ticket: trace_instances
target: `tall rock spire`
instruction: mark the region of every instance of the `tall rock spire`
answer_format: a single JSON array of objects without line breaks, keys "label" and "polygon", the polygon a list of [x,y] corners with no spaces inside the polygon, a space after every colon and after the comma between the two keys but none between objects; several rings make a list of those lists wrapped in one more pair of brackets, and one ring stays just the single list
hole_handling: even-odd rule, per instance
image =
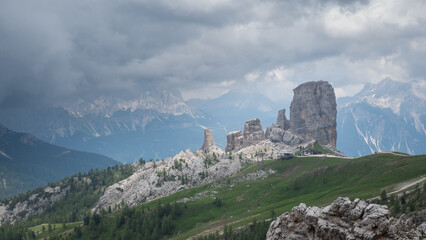
[{"label": "tall rock spire", "polygon": [[205,152],[208,152],[212,147],[216,147],[215,144],[213,136],[211,132],[207,127],[204,131],[204,142],[201,148],[199,149]]},{"label": "tall rock spire", "polygon": [[314,140],[324,145],[329,144],[334,147],[336,147],[337,136],[336,127],[337,107],[335,94],[332,85],[325,81],[318,81],[316,82],[311,82],[303,83],[293,90],[294,94],[290,109],[290,130],[291,132],[300,136],[307,140]]}]

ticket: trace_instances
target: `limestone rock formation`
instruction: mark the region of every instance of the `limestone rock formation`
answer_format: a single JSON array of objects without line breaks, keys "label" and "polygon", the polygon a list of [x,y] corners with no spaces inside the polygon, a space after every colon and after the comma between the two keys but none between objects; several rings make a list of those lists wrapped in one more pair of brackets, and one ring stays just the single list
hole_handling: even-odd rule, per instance
[{"label": "limestone rock formation", "polygon": [[243,147],[247,147],[255,144],[261,141],[265,140],[265,135],[262,128],[260,121],[257,117],[256,119],[250,120],[246,122],[244,127],[243,142]]},{"label": "limestone rock formation", "polygon": [[296,145],[303,143],[305,140],[299,136],[297,135],[292,134],[291,131],[286,131],[283,136],[282,139],[282,140],[285,144],[293,146]]},{"label": "limestone rock formation", "polygon": [[[27,199],[13,203],[10,199],[6,204],[0,203],[0,226],[8,222],[13,223],[18,222],[24,220],[33,215],[39,214],[56,202],[64,198],[70,190],[70,187],[62,188],[58,186],[54,188],[46,187],[44,191],[33,195],[27,200]],[[74,179],[75,183],[78,183],[78,179]]]},{"label": "limestone rock formation", "polygon": [[276,124],[278,127],[285,131],[289,129],[290,125],[289,119],[288,121],[285,114],[286,110],[284,109],[281,110],[279,110]]},{"label": "limestone rock formation", "polygon": [[[233,175],[241,169],[242,165],[238,159],[231,159],[225,155],[219,156],[216,154],[210,153],[192,152],[188,150],[181,152],[174,156],[159,161],[146,163],[144,166],[128,178],[112,185],[108,187],[93,210],[98,211],[105,208],[112,207],[123,202],[129,206],[133,206],[162,197],[170,195],[181,190],[208,183],[221,178]],[[165,175],[160,174],[165,172]]]},{"label": "limestone rock formation", "polygon": [[210,130],[206,128],[204,131],[204,142],[202,146],[199,150],[200,151],[204,153],[214,153],[218,155],[220,155],[224,153],[223,150],[222,150],[215,145],[214,139],[212,134]]},{"label": "limestone rock formation", "polygon": [[271,141],[272,142],[281,142],[283,141],[283,137],[285,133],[289,128],[289,122],[286,117],[285,114],[285,109],[281,109],[278,113],[276,124],[274,124],[266,129],[265,134],[265,138]]},{"label": "limestone rock formation", "polygon": [[307,207],[303,202],[298,206],[294,207],[290,213],[285,213],[272,222],[267,233],[267,240],[292,239],[292,240],[301,239],[424,239],[426,232],[423,231],[424,226],[420,225],[417,229],[405,221],[400,220],[390,217],[390,213],[386,206],[374,204],[369,204],[362,200],[356,199],[352,202],[347,198],[339,197],[330,205],[323,208],[313,207]]},{"label": "limestone rock formation", "polygon": [[237,151],[241,149],[243,145],[243,134],[241,130],[237,131],[234,131],[227,134],[227,145],[225,149],[225,152]]},{"label": "limestone rock formation", "polygon": [[267,128],[265,132],[265,138],[271,141],[272,142],[282,142],[283,140],[284,131],[280,128],[275,125],[272,126]]},{"label": "limestone rock formation", "polygon": [[336,124],[336,117],[337,113],[336,106],[336,98],[332,85],[325,81],[319,81],[317,82],[311,82],[303,83],[293,90],[294,94],[290,109],[290,129],[293,134],[298,135],[308,141],[310,140],[314,140],[324,145],[329,144],[335,148],[337,139]]}]

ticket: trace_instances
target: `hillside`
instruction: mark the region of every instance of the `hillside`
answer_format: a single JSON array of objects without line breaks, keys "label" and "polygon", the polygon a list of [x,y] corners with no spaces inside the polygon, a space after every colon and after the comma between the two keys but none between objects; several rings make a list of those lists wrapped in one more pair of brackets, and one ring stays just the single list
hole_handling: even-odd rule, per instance
[{"label": "hillside", "polygon": [[[308,205],[324,206],[330,203],[339,196],[346,196],[352,199],[356,198],[367,199],[379,196],[384,189],[390,192],[404,183],[424,176],[426,172],[426,155],[412,156],[401,154],[391,153],[387,154],[375,154],[353,159],[326,157],[296,157],[289,160],[266,160],[263,167],[254,163],[249,163],[238,173],[226,178],[204,185],[184,190],[163,198],[149,202],[133,208],[124,207],[120,212],[109,214],[107,210],[89,217],[85,225],[75,228],[70,237],[74,239],[117,239],[113,236],[125,236],[129,239],[133,237],[156,234],[155,236],[167,235],[167,238],[182,239],[207,235],[217,231],[221,232],[225,225],[235,230],[257,220],[257,224],[277,216],[302,202]],[[150,216],[155,216],[160,209],[164,214],[156,220],[158,224],[148,228],[141,227],[143,221],[150,222]],[[415,210],[424,209],[424,202],[415,202]],[[162,222],[168,226],[164,232],[160,231]],[[250,225],[258,227],[266,234],[266,230],[258,225]],[[410,207],[403,207],[404,211],[410,211]],[[402,205],[408,204],[401,200]],[[62,231],[56,231],[54,235]]]},{"label": "hillside", "polygon": [[14,132],[1,125],[0,126],[0,176],[1,180],[0,189],[0,200],[37,187],[46,185],[47,183],[57,181],[63,178],[79,172],[86,172],[91,169],[102,168],[109,166],[116,165],[118,162],[110,158],[101,155],[71,150],[50,144],[42,141],[29,134]]}]

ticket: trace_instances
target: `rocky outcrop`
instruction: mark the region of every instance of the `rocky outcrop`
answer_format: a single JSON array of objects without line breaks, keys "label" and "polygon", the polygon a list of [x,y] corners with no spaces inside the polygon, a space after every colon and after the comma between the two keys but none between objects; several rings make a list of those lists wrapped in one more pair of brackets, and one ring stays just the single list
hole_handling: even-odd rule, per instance
[{"label": "rocky outcrop", "polygon": [[265,138],[271,141],[272,142],[283,142],[283,137],[285,133],[289,128],[289,124],[290,124],[286,117],[285,113],[286,109],[281,109],[278,113],[276,124],[274,124],[266,129],[265,134]]},{"label": "rocky outcrop", "polygon": [[347,198],[340,197],[330,205],[323,208],[315,207],[307,207],[303,202],[298,206],[294,207],[290,213],[285,213],[272,222],[267,233],[267,240],[292,239],[292,240],[301,239],[424,239],[426,235],[424,223],[416,229],[405,221],[401,221],[390,217],[390,213],[386,206],[374,204],[369,204],[362,200],[356,199],[352,202]]},{"label": "rocky outcrop", "polygon": [[283,130],[275,125],[268,127],[265,132],[265,138],[271,141],[272,142],[282,142],[283,140],[284,130]]},{"label": "rocky outcrop", "polygon": [[[24,220],[33,215],[42,213],[47,208],[56,202],[64,198],[70,189],[71,188],[68,186],[64,188],[57,186],[55,188],[47,187],[41,192],[34,194],[27,199],[20,201],[16,202],[9,200],[7,204],[0,204],[0,225],[7,223],[13,223],[18,222]],[[78,180],[75,180],[75,183],[78,183]]]},{"label": "rocky outcrop", "polygon": [[204,142],[202,146],[199,150],[200,151],[204,153],[214,153],[218,155],[220,155],[224,153],[222,149],[218,148],[215,144],[213,136],[210,130],[206,128],[204,131]]},{"label": "rocky outcrop", "polygon": [[167,158],[159,161],[146,163],[143,167],[128,178],[122,181],[108,187],[93,210],[97,211],[101,209],[118,205],[122,202],[130,206],[134,206],[151,200],[170,195],[178,191],[211,182],[220,178],[233,175],[240,170],[242,166],[240,160],[230,158],[226,155],[218,156],[215,154],[206,154],[199,152],[192,152],[187,150],[179,153],[176,156]]},{"label": "rocky outcrop", "polygon": [[298,145],[299,145],[305,142],[305,139],[297,135],[295,135],[291,132],[290,131],[286,131],[283,136],[282,140],[285,144],[293,146]]},{"label": "rocky outcrop", "polygon": [[286,110],[284,109],[281,110],[279,110],[277,119],[276,123],[277,127],[278,127],[285,131],[289,129],[290,125],[289,119],[288,121],[285,114]]},{"label": "rocky outcrop", "polygon": [[256,119],[250,120],[246,122],[244,127],[243,142],[243,147],[247,147],[253,145],[254,145],[259,142],[265,140],[265,135],[262,128],[260,121],[257,117]]},{"label": "rocky outcrop", "polygon": [[336,106],[336,98],[332,85],[325,81],[320,81],[316,82],[308,82],[300,85],[294,89],[294,95],[290,109],[290,129],[293,134],[298,135],[308,141],[314,140],[323,145],[332,145],[335,149],[337,140],[336,123],[336,117],[337,113]]},{"label": "rocky outcrop", "polygon": [[237,131],[234,131],[227,134],[227,145],[225,149],[225,152],[228,152],[237,151],[241,149],[243,145],[243,134],[241,130]]}]

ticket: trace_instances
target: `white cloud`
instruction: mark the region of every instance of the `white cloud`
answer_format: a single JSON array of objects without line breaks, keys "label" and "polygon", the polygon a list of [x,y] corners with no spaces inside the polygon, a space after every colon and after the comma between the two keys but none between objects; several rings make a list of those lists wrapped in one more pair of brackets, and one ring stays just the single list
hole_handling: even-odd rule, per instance
[{"label": "white cloud", "polygon": [[420,1],[392,0],[371,0],[368,5],[358,4],[349,7],[345,6],[335,6],[327,10],[323,18],[325,31],[332,36],[337,37],[353,37],[365,33],[379,29],[386,28],[390,25],[396,26],[400,29],[413,26],[419,26],[426,18],[425,12],[426,8],[425,4]]},{"label": "white cloud", "polygon": [[337,98],[344,97],[348,97],[353,96],[359,92],[365,86],[362,84],[357,84],[355,85],[347,85],[343,87],[336,87],[335,90],[335,94]]}]

